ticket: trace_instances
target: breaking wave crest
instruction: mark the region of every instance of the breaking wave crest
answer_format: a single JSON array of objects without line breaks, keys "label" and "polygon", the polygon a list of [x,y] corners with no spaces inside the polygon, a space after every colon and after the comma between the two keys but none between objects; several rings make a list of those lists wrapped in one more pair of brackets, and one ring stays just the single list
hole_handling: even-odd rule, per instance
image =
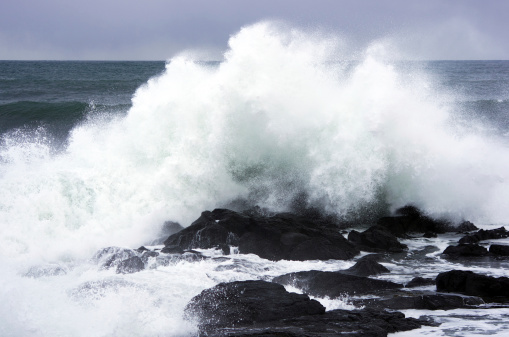
[{"label": "breaking wave crest", "polygon": [[505,223],[509,220],[509,149],[503,140],[476,132],[457,116],[422,73],[399,71],[396,66],[379,58],[372,47],[356,62],[345,61],[339,44],[332,39],[276,26],[270,23],[260,23],[244,28],[231,39],[223,61],[218,64],[198,62],[182,54],[169,61],[163,74],[150,80],[136,91],[127,116],[105,121],[93,119],[74,128],[71,132],[66,150],[56,155],[51,153],[49,145],[37,138],[4,138],[0,150],[0,222],[3,226],[0,253],[60,254],[79,251],[88,254],[98,247],[109,245],[136,245],[153,238],[163,221],[171,219],[187,225],[204,210],[226,205],[236,200],[276,210],[288,210],[296,202],[347,219],[369,213],[380,213],[408,204],[415,204],[430,215],[472,220],[482,225]]}]

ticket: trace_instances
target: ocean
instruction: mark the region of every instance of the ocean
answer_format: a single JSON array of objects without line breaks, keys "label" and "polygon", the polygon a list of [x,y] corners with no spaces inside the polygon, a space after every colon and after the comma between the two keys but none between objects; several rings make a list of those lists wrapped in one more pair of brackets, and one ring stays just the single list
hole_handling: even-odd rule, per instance
[{"label": "ocean", "polygon": [[[253,255],[236,254],[227,260],[182,261],[170,266],[153,265],[140,273],[124,275],[100,268],[91,258],[101,248],[114,246],[132,248],[149,244],[161,236],[164,222],[170,220],[188,226],[206,210],[222,207],[237,209],[256,205],[276,212],[312,207],[361,229],[402,206],[413,204],[430,216],[457,222],[468,219],[481,228],[494,228],[509,224],[509,61],[392,61],[386,56],[367,51],[351,61],[331,41],[315,36],[269,30],[263,25],[253,25],[232,36],[223,61],[199,61],[184,53],[166,62],[31,61],[0,61],[0,336],[194,336],[197,327],[182,318],[185,305],[202,290],[227,281],[271,278],[285,273],[310,269],[333,270],[350,268],[356,261],[267,261]],[[423,255],[417,262],[403,258],[383,263],[392,273],[377,277],[403,283],[417,275],[433,277],[444,270],[465,269],[492,276],[509,276],[507,261],[476,261],[467,264],[443,259],[439,253],[458,238],[449,236],[403,240],[414,256]],[[448,336],[509,335],[509,309],[488,309],[439,311],[405,310],[407,316],[431,316],[443,324],[392,336]],[[347,298],[317,299],[328,308],[354,308]],[[223,253],[208,249],[202,253],[215,258]]]}]

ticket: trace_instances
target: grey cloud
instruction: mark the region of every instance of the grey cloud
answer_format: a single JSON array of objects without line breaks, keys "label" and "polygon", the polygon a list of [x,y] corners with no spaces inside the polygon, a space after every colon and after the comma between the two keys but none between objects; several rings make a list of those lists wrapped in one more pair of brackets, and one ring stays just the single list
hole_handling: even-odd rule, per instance
[{"label": "grey cloud", "polygon": [[170,0],[136,0],[98,0],[78,1],[50,0],[7,0],[0,4],[0,59],[166,59],[185,48],[210,48],[218,50],[226,49],[228,37],[236,32],[244,25],[267,19],[281,19],[303,29],[318,28],[344,35],[358,48],[365,46],[371,41],[386,38],[398,39],[406,55],[417,54],[425,58],[509,58],[509,48],[505,32],[509,31],[509,23],[504,16],[509,12],[509,2],[501,0],[475,1],[471,0],[428,1],[376,0],[355,1],[351,0],[260,0],[256,1],[238,0]]}]

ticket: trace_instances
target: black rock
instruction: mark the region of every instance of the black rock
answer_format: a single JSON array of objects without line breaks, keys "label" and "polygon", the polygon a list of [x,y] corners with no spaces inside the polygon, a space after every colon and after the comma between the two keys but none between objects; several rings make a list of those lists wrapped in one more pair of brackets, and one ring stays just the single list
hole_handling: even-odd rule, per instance
[{"label": "black rock", "polygon": [[180,254],[184,253],[184,250],[180,247],[176,245],[166,245],[161,251],[161,253],[170,254]]},{"label": "black rock", "polygon": [[407,233],[416,232],[424,233],[428,232],[441,233],[445,233],[447,228],[450,224],[444,221],[435,220],[423,215],[420,210],[413,206],[406,206],[396,211],[396,216],[383,217],[378,220],[377,224],[387,229],[391,233],[399,237],[406,237]]},{"label": "black rock", "polygon": [[457,232],[470,232],[475,231],[480,229],[477,227],[472,223],[468,221],[465,221],[463,222],[457,226],[455,228]]},{"label": "black rock", "polygon": [[405,245],[400,243],[397,238],[386,230],[386,228],[379,226],[373,226],[361,233],[354,230],[351,231],[348,236],[348,240],[358,246],[358,248],[364,251],[375,252],[402,252],[408,247]]},{"label": "black rock", "polygon": [[383,290],[394,289],[398,289],[404,286],[392,282],[345,274],[341,272],[330,272],[311,270],[313,271],[307,271],[291,273],[274,278],[273,282],[285,285],[291,285],[300,289],[305,293],[312,296],[336,298],[345,295],[352,295],[373,294]]},{"label": "black rock", "polygon": [[226,244],[222,244],[217,247],[220,251],[221,250],[224,255],[229,255],[230,253],[230,246]]},{"label": "black rock", "polygon": [[205,290],[190,301],[185,310],[186,317],[197,321],[200,331],[200,336],[217,337],[250,336],[311,337],[354,336],[377,337],[386,337],[388,333],[403,331],[419,328],[423,325],[431,325],[430,322],[405,317],[402,313],[371,309],[357,310],[334,310],[326,312],[324,307],[318,302],[310,299],[307,295],[288,293],[281,285],[260,281],[242,281],[240,282],[222,283],[210,289]]},{"label": "black rock", "polygon": [[397,296],[386,299],[368,299],[354,300],[353,304],[357,306],[362,305],[368,307],[382,310],[385,309],[398,310],[413,309],[436,310],[448,310],[460,308],[472,308],[484,304],[484,302],[481,298],[477,297],[444,294],[430,293],[413,296]]},{"label": "black rock", "polygon": [[277,214],[272,216],[266,216],[256,212],[240,213],[224,209],[216,209],[212,212],[206,211],[192,225],[169,237],[165,242],[166,247],[177,246],[183,249],[202,248],[206,249],[215,247],[238,246],[239,253],[246,254],[252,253],[266,259],[275,260],[305,260],[350,259],[359,253],[358,249],[344,238],[340,233],[336,224],[326,219],[288,213]]},{"label": "black rock", "polygon": [[443,253],[452,257],[474,257],[485,256],[488,254],[488,250],[484,247],[476,244],[460,244],[456,246],[449,246],[445,249]]},{"label": "black rock", "polygon": [[497,278],[483,275],[476,274],[470,271],[453,270],[448,272],[440,273],[436,279],[437,291],[461,293],[468,295],[482,297],[485,301],[496,302],[507,302],[509,299],[509,278],[505,277],[501,277]]},{"label": "black rock", "polygon": [[187,317],[197,319],[200,329],[208,329],[214,327],[229,327],[239,324],[251,324],[258,322],[273,321],[288,318],[309,315],[323,314],[326,310],[318,301],[312,300],[306,295],[287,292],[282,285],[263,281],[239,281],[228,283],[221,283],[214,287],[203,291],[192,299],[185,309]]},{"label": "black rock", "polygon": [[408,233],[438,233],[440,234],[448,232],[467,231],[477,230],[477,227],[470,222],[466,221],[458,225],[455,225],[447,221],[434,219],[422,214],[420,210],[414,206],[409,205],[396,210],[396,216],[383,217],[378,220],[377,224],[386,228],[391,233],[399,237],[406,237]]},{"label": "black rock", "polygon": [[409,288],[425,286],[434,285],[436,284],[435,280],[427,278],[419,277],[415,277],[405,285],[405,288]]},{"label": "black rock", "polygon": [[492,244],[489,249],[489,253],[493,254],[494,255],[505,256],[509,256],[509,246],[503,245]]},{"label": "black rock", "polygon": [[355,265],[348,269],[340,271],[342,273],[359,276],[367,276],[376,275],[384,273],[389,273],[390,271],[385,267],[372,259],[363,259],[358,261]]},{"label": "black rock", "polygon": [[365,337],[385,337],[390,333],[401,331],[406,331],[419,328],[423,325],[438,325],[428,321],[411,318],[405,318],[404,314],[397,312],[389,312],[381,310],[368,309],[358,310],[339,310],[334,310],[318,315],[310,315],[267,322],[256,323],[252,325],[238,325],[231,327],[206,331],[202,336],[213,337],[309,337],[342,337],[346,336]]},{"label": "black rock", "polygon": [[133,256],[133,257],[127,259],[120,262],[117,266],[116,273],[120,273],[125,274],[138,272],[144,269],[144,264],[141,258],[137,256]]},{"label": "black rock", "polygon": [[482,229],[477,232],[473,234],[468,235],[464,237],[459,240],[459,243],[476,243],[480,241],[486,240],[506,238],[509,237],[509,231],[506,230],[504,226],[499,228],[490,230],[484,230]]},{"label": "black rock", "polygon": [[430,231],[426,232],[423,235],[423,237],[428,238],[434,238],[438,237],[438,234],[434,232],[428,232]]}]

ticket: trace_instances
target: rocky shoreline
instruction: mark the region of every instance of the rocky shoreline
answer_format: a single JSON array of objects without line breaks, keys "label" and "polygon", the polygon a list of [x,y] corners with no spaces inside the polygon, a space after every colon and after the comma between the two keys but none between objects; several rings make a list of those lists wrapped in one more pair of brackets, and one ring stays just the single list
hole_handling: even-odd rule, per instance
[{"label": "rocky shoreline", "polygon": [[[451,245],[442,252],[443,259],[507,259],[509,246],[492,243],[488,249],[479,242],[508,238],[509,233],[504,227],[490,230],[480,230],[469,222],[454,225],[427,217],[414,207],[408,206],[397,211],[394,216],[381,218],[377,223],[361,232],[354,230],[346,231],[344,225],[333,218],[323,216],[316,212],[268,214],[258,209],[240,212],[224,209],[203,212],[201,216],[187,228],[168,222],[165,227],[164,247],[130,249],[111,247],[98,251],[92,259],[103,269],[115,268],[118,274],[134,273],[144,269],[175,264],[181,261],[195,262],[209,258],[198,251],[204,249],[218,249],[226,259],[232,250],[242,254],[254,254],[271,261],[350,260],[364,252],[369,254],[357,259],[357,263],[348,269],[331,271],[308,270],[280,275],[268,280],[252,280],[221,283],[200,293],[191,300],[185,310],[185,318],[196,323],[202,336],[384,336],[389,333],[417,329],[424,325],[438,324],[427,318],[406,318],[398,309],[448,310],[462,308],[487,308],[492,305],[505,306],[509,301],[509,279],[505,277],[493,277],[462,270],[454,270],[438,273],[434,279],[417,276],[405,285],[372,277],[392,272],[380,263],[400,255],[410,256],[409,247],[399,241],[422,237],[436,237],[450,232],[461,236],[456,245]],[[352,304],[361,309],[351,310],[338,309],[326,311],[323,305],[310,297],[333,299],[348,295]],[[303,294],[289,293],[285,287],[298,288]]]}]

